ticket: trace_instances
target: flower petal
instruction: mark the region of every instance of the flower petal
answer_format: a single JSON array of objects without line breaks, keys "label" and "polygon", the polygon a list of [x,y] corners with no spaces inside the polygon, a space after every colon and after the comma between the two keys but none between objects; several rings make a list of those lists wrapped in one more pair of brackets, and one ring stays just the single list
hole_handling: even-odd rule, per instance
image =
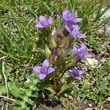
[{"label": "flower petal", "polygon": [[73,70],[76,69],[74,70],[78,70],[75,65],[74,69],[71,69]]},{"label": "flower petal", "polygon": [[74,76],[73,72],[70,72],[69,75],[73,77]]},{"label": "flower petal", "polygon": [[40,28],[42,28],[45,27],[41,24],[36,24],[35,27]]},{"label": "flower petal", "polygon": [[90,58],[96,56],[94,55],[84,55],[85,58]]},{"label": "flower petal", "polygon": [[32,68],[34,69],[33,70],[36,72],[40,73],[42,68],[41,66],[36,66]]},{"label": "flower petal", "polygon": [[55,56],[55,61],[56,61],[58,57],[57,56],[56,54]]},{"label": "flower petal", "polygon": [[85,71],[80,70],[78,71],[79,75],[83,74]]},{"label": "flower petal", "polygon": [[77,25],[76,23],[71,20],[66,20],[68,21],[65,21],[69,27],[70,26],[72,25],[70,24]]},{"label": "flower petal", "polygon": [[76,53],[77,53],[78,49],[73,45],[71,45],[72,50]]},{"label": "flower petal", "polygon": [[51,17],[46,21],[50,24],[54,23],[53,22],[53,18]]},{"label": "flower petal", "polygon": [[67,31],[71,33],[71,30],[69,26],[65,25],[64,27],[65,27]]},{"label": "flower petal", "polygon": [[43,68],[48,68],[49,64],[49,63],[48,59],[45,59],[42,65]]},{"label": "flower petal", "polygon": [[55,68],[48,68],[47,73],[51,73],[55,71]]},{"label": "flower petal", "polygon": [[66,55],[67,57],[68,52],[69,54],[69,49],[66,49],[65,57]]},{"label": "flower petal", "polygon": [[46,74],[39,74],[39,79],[41,80],[45,78],[46,76]]},{"label": "flower petal", "polygon": [[60,15],[59,11],[57,11],[57,13],[62,19],[61,13]]},{"label": "flower petal", "polygon": [[83,57],[79,57],[84,61],[85,61]]},{"label": "flower petal", "polygon": [[82,21],[82,18],[74,18],[73,21],[74,22],[76,23]]},{"label": "flower petal", "polygon": [[65,10],[63,13],[63,18],[64,20],[68,20],[68,16],[72,16],[70,15],[72,14],[70,10]]},{"label": "flower petal", "polygon": [[86,38],[86,36],[84,34],[80,33],[79,34],[78,32],[77,37],[82,38]]},{"label": "flower petal", "polygon": [[75,77],[79,80],[81,80],[81,78],[79,76]]},{"label": "flower petal", "polygon": [[80,28],[78,24],[74,25],[72,25],[72,31],[76,36],[78,33]]},{"label": "flower petal", "polygon": [[80,44],[79,48],[86,48],[85,44],[83,43],[81,44]]},{"label": "flower petal", "polygon": [[41,23],[42,24],[44,24],[46,22],[46,18],[44,16],[40,15],[39,20]]}]

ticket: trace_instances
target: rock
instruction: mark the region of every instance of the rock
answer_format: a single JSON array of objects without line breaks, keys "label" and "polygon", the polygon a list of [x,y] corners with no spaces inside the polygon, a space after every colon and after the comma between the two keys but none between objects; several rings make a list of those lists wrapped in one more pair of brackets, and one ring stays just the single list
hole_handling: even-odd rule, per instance
[{"label": "rock", "polygon": [[[110,17],[110,9],[106,11],[101,18],[100,22],[101,20],[101,22],[105,20],[109,17]],[[105,32],[108,33],[110,32],[110,21],[106,24],[105,25]],[[104,29],[102,27],[99,31],[99,32],[103,32]],[[106,9],[102,8],[102,12]]]},{"label": "rock", "polygon": [[92,108],[87,108],[84,110],[95,110]]},{"label": "rock", "polygon": [[95,58],[87,58],[88,63],[86,62],[86,65],[88,65],[88,63],[89,63],[92,68],[100,67],[101,65],[100,66],[98,60],[96,60]]}]

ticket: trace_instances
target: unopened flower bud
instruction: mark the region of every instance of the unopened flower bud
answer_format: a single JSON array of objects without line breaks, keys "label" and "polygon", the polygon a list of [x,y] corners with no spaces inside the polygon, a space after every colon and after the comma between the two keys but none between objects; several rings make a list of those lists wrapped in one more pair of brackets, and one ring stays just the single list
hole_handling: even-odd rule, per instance
[{"label": "unopened flower bud", "polygon": [[51,52],[48,46],[46,44],[45,46],[45,52],[48,57],[50,57],[51,56]]},{"label": "unopened flower bud", "polygon": [[60,57],[64,57],[65,55],[65,49],[60,49],[58,55]]},{"label": "unopened flower bud", "polygon": [[50,44],[50,48],[53,49],[57,47],[57,43],[55,41],[54,37],[51,37]]}]

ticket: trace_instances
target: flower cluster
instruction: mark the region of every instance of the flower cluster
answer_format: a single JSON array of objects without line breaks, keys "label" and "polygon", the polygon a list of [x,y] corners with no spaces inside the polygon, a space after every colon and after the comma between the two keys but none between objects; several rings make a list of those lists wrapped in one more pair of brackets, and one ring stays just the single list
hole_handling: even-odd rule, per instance
[{"label": "flower cluster", "polygon": [[[37,66],[33,67],[33,70],[36,72],[40,73],[39,78],[41,80],[45,78],[47,74],[49,74],[55,71],[55,68],[59,70],[61,73],[61,71],[63,72],[62,74],[66,71],[70,70],[71,68],[72,72],[69,73],[70,76],[75,77],[79,80],[81,80],[80,75],[84,73],[84,71],[80,70],[79,71],[76,67],[76,63],[80,60],[83,60],[84,62],[84,58],[89,58],[95,56],[93,55],[86,55],[87,49],[84,43],[80,44],[80,47],[79,45],[78,49],[73,45],[71,44],[74,39],[79,37],[80,38],[85,38],[87,37],[83,34],[79,32],[80,27],[79,26],[77,23],[82,21],[82,18],[75,18],[75,15],[69,10],[65,10],[62,14],[62,16],[58,11],[58,15],[63,19],[63,25],[57,31],[54,29],[51,35],[50,40],[50,47],[46,46],[45,53],[47,54],[48,58],[49,59],[45,59],[42,65],[43,66]],[[40,28],[45,28],[49,27],[49,25],[53,23],[53,19],[51,16],[47,21],[45,17],[41,15],[39,18],[40,23],[35,25],[35,27]],[[68,60],[68,61],[61,63],[63,62],[59,59],[62,58],[68,57],[69,49],[67,48],[71,45],[72,50],[76,53],[73,59],[77,61],[71,61],[71,59]],[[49,61],[50,61],[53,67],[51,68],[49,68]],[[58,63],[58,66],[56,65],[58,61],[61,65],[60,67]],[[63,34],[61,33],[64,32],[66,36],[65,38]],[[68,62],[72,63],[68,66]],[[63,69],[62,70],[62,65],[65,68]],[[64,29],[63,31],[61,30]],[[65,61],[64,59],[63,61]]]},{"label": "flower cluster", "polygon": [[[83,18],[74,18],[75,15],[72,13],[70,12],[72,11],[66,10],[63,12],[63,16],[62,17],[58,11],[58,15],[64,20],[64,23],[62,24],[64,24],[67,31],[70,32],[71,35],[75,38],[79,37],[80,38],[85,38],[87,37],[83,34],[79,33],[79,30],[80,28],[77,23],[83,20],[81,19]],[[69,27],[72,25],[72,28]]]}]

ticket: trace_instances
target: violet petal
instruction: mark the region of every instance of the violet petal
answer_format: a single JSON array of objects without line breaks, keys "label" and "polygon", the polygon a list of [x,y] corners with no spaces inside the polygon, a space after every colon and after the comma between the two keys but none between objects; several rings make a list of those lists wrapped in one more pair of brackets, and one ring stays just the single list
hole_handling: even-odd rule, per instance
[{"label": "violet petal", "polygon": [[80,33],[78,33],[77,37],[82,38],[86,38],[86,36],[84,34]]},{"label": "violet petal", "polygon": [[41,66],[36,66],[32,68],[34,69],[33,70],[36,72],[40,73],[42,68]]},{"label": "violet petal", "polygon": [[76,23],[82,21],[82,18],[74,18],[73,21],[74,22]]},{"label": "violet petal", "polygon": [[73,77],[74,76],[73,72],[70,72],[69,75]]},{"label": "violet petal", "polygon": [[36,24],[35,27],[40,28],[42,28],[45,27],[41,24]]},{"label": "violet petal", "polygon": [[44,24],[46,22],[46,18],[44,16],[40,15],[39,20],[41,24]]},{"label": "violet petal", "polygon": [[43,68],[48,68],[49,64],[49,63],[48,59],[45,59],[42,65]]},{"label": "violet petal", "polygon": [[89,58],[94,57],[94,55],[84,55],[85,58]]},{"label": "violet petal", "polygon": [[78,71],[79,75],[80,75],[84,73],[84,71],[80,70]]},{"label": "violet petal", "polygon": [[51,17],[46,21],[50,24],[54,23],[53,22],[53,18]]},{"label": "violet petal", "polygon": [[71,45],[72,50],[76,53],[77,53],[78,49],[73,45]]},{"label": "violet petal", "polygon": [[46,74],[39,74],[39,79],[41,80],[45,78],[46,76]]},{"label": "violet petal", "polygon": [[81,80],[81,78],[79,76],[75,77],[79,80]]},{"label": "violet petal", "polygon": [[65,10],[63,13],[63,19],[67,20],[68,19],[68,15],[72,14],[71,13],[70,10]]},{"label": "violet petal", "polygon": [[64,27],[65,27],[67,31],[71,33],[71,30],[69,26],[65,25]]},{"label": "violet petal", "polygon": [[62,19],[61,13],[60,15],[59,11],[57,11],[57,13]]},{"label": "violet petal", "polygon": [[66,55],[67,57],[68,52],[69,54],[69,49],[66,49],[65,57]]},{"label": "violet petal", "polygon": [[51,73],[55,71],[55,68],[48,68],[47,73]]}]

